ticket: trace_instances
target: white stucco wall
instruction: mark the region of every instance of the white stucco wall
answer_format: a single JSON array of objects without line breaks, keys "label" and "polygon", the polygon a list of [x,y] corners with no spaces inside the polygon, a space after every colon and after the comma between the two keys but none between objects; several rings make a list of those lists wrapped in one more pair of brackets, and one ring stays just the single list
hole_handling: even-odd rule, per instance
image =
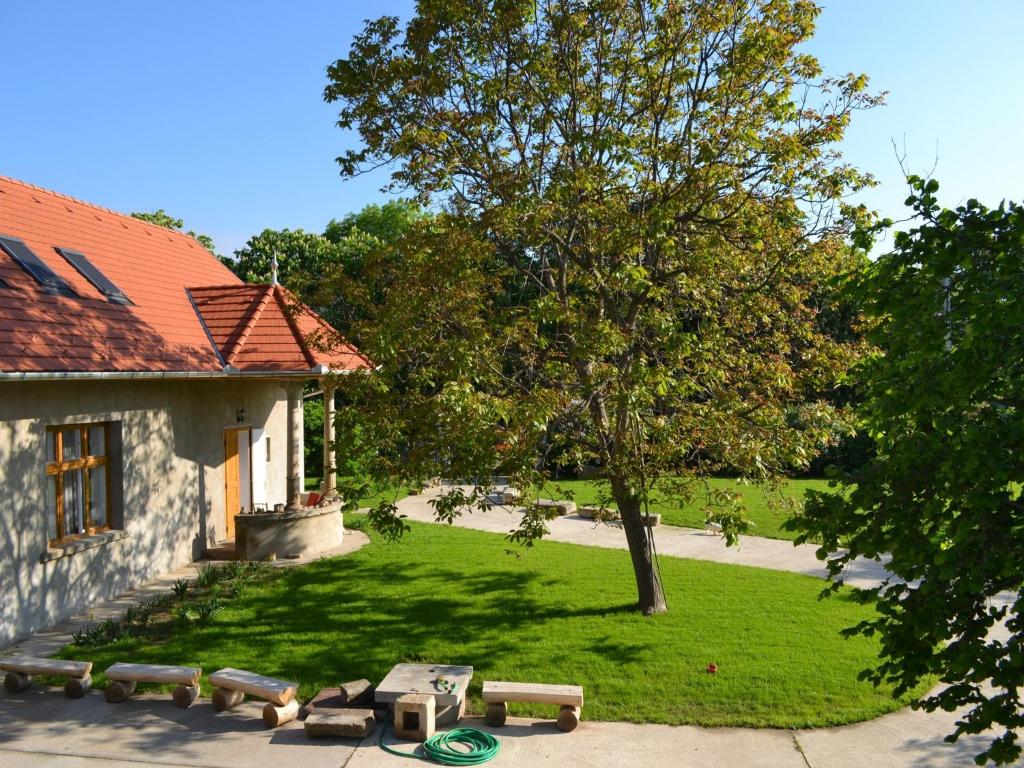
[{"label": "white stucco wall", "polygon": [[[225,536],[223,429],[253,426],[253,500],[271,505],[286,501],[286,399],[280,382],[251,380],[135,381],[0,382],[0,647],[58,621],[96,601],[107,599],[152,577],[198,558],[206,546]],[[121,514],[128,537],[42,564],[38,558],[47,550],[47,524],[45,504],[45,428],[51,425],[107,421],[121,426],[121,472],[113,468],[112,510],[115,521]],[[267,462],[264,445],[267,436],[271,441],[271,459]],[[247,412],[244,422],[236,420],[240,408]]]}]

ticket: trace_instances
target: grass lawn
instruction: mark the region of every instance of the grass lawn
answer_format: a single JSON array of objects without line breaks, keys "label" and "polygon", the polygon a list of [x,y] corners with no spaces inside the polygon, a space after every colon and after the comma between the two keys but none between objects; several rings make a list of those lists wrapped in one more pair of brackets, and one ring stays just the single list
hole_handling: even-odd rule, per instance
[{"label": "grass lawn", "polygon": [[[372,542],[357,553],[280,571],[243,587],[207,625],[156,620],[142,637],[130,637],[97,647],[66,647],[63,657],[93,660],[97,671],[116,661],[198,665],[208,674],[228,665],[301,682],[301,697],[310,697],[320,688],[363,677],[377,682],[399,661],[474,665],[470,710],[483,712],[479,694],[483,679],[582,684],[585,690],[584,719],[703,725],[813,727],[864,720],[898,708],[889,691],[856,681],[857,672],[872,663],[879,646],[869,638],[842,639],[837,633],[870,612],[844,596],[818,601],[823,582],[801,575],[666,557],[661,560],[671,612],[645,620],[634,611],[634,583],[627,552],[543,541],[517,558],[503,553],[507,543],[497,534],[412,522],[412,530],[400,543],[385,543],[371,533]],[[512,714],[555,717],[555,708],[513,703]],[[710,661],[720,665],[716,676],[705,672]]]},{"label": "grass lawn", "polygon": [[[793,540],[797,534],[782,529],[783,523],[791,513],[779,501],[777,493],[774,499],[761,488],[742,484],[731,478],[714,478],[708,481],[712,487],[739,491],[743,495],[747,508],[747,517],[753,524],[747,534],[771,538]],[[682,507],[674,502],[663,501],[651,504],[651,511],[662,513],[662,522],[671,525],[699,528],[703,528],[708,501],[702,488],[693,501]],[[607,485],[593,481],[575,480],[549,481],[539,494],[545,498],[567,498],[570,493],[577,505],[597,504],[603,491],[607,495]],[[806,490],[828,490],[828,481],[817,479],[791,479],[784,482],[780,492],[785,496],[802,500]]]}]

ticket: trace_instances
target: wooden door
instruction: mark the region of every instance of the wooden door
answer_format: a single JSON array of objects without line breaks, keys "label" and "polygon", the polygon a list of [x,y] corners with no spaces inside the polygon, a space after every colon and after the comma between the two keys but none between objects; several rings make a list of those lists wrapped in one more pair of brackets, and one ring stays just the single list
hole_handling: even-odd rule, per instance
[{"label": "wooden door", "polygon": [[240,506],[240,492],[239,459],[236,430],[225,430],[224,437],[225,459],[224,467],[225,487],[225,538],[229,539],[234,538],[235,532],[234,516],[238,513]]},{"label": "wooden door", "polygon": [[234,517],[240,510],[240,474],[237,430],[229,429],[224,432],[225,461],[224,465],[225,487],[225,539],[232,539],[235,535],[235,526]]},{"label": "wooden door", "polygon": [[225,462],[224,466],[225,482],[225,538],[232,539],[235,535],[235,523],[234,518],[242,508],[248,509],[252,503],[251,438],[251,427],[244,427],[224,430]]}]

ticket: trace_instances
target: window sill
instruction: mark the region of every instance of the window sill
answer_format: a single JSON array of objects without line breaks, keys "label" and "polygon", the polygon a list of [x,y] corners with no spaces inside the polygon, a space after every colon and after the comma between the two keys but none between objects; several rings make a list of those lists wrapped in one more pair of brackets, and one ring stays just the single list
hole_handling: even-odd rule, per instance
[{"label": "window sill", "polygon": [[112,530],[83,537],[55,547],[50,547],[39,556],[39,563],[51,562],[77,553],[86,550],[106,545],[112,542],[127,538],[127,532],[120,530]]}]

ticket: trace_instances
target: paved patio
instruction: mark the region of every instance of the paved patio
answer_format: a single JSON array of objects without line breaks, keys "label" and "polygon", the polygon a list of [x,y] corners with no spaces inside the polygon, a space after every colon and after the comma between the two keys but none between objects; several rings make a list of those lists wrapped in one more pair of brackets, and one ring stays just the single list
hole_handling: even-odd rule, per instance
[{"label": "paved patio", "polygon": [[[413,762],[384,753],[377,744],[379,730],[364,740],[338,739],[307,740],[298,721],[274,730],[263,729],[260,702],[248,702],[228,712],[216,713],[206,698],[187,710],[177,709],[166,695],[142,694],[123,704],[108,704],[98,690],[79,700],[67,700],[58,688],[30,688],[18,694],[0,694],[0,764],[6,768],[123,768],[150,765],[202,768],[278,768],[295,765],[304,768],[408,768]],[[506,728],[490,729],[477,718],[467,718],[462,724],[496,733],[502,750],[490,766],[528,768],[820,768],[928,766],[934,768],[968,766],[980,743],[976,738],[951,747],[940,740],[951,724],[950,715],[927,716],[907,711],[895,713],[870,722],[841,728],[800,731],[759,729],[679,727],[584,722],[570,734],[559,732],[551,722],[511,717]],[[413,744],[400,741],[398,748],[412,751]],[[389,728],[385,741],[395,744]]]}]

